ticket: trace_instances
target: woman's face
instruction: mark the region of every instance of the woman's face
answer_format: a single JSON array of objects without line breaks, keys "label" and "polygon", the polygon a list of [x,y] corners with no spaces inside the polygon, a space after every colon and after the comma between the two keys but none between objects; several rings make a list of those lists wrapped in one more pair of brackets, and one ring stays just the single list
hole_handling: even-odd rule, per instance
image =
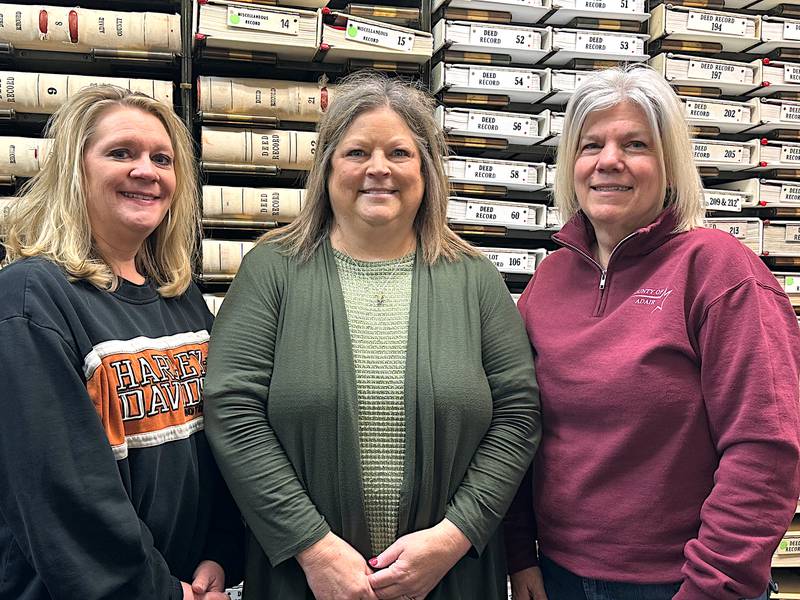
[{"label": "woman's face", "polygon": [[174,151],[167,131],[156,116],[135,108],[115,107],[103,114],[98,121],[95,135],[87,141],[83,156],[83,166],[86,184],[87,209],[93,237],[115,248],[137,249],[161,222],[170,206],[176,186],[176,177],[174,169]]},{"label": "woman's face", "polygon": [[410,231],[424,194],[424,184],[421,172],[421,160],[412,132],[401,117],[387,106],[366,112],[360,115],[350,124],[333,154],[328,182],[328,191],[335,220],[340,224],[358,228],[363,226],[400,228]]},{"label": "woman's face", "polygon": [[580,137],[574,171],[574,185],[579,205],[596,229],[605,229],[620,238],[651,223],[663,209],[664,191],[661,184],[663,168],[655,147],[655,140],[644,112],[635,104],[624,102],[605,110],[590,113],[585,121]]}]

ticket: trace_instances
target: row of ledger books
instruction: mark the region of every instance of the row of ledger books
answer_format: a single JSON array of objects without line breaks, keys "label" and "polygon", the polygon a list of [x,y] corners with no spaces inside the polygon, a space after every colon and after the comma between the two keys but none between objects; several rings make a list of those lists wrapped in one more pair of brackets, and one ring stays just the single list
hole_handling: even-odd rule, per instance
[{"label": "row of ledger books", "polygon": [[[466,11],[486,11],[507,13],[512,21],[532,23],[536,22],[556,8],[570,5],[571,0],[433,0],[432,9],[435,13],[438,9],[460,9]],[[756,10],[766,10],[777,5],[780,0],[724,0],[725,8]],[[613,12],[626,8],[625,0],[574,0],[574,6],[595,9],[599,8]]]},{"label": "row of ledger books", "polygon": [[[222,281],[231,280],[238,270],[244,257],[254,246],[256,242],[250,241],[203,239],[202,244],[202,268],[203,278],[207,281]],[[479,248],[498,269],[502,273],[530,276],[548,253],[546,249],[504,248],[481,247]]]},{"label": "row of ledger books", "polygon": [[[649,18],[649,14],[646,9],[644,0],[548,0],[541,3],[524,15],[519,12],[510,12],[511,20],[518,22],[537,23],[552,25],[562,25],[580,17],[593,17],[607,19],[617,19],[642,22]],[[494,11],[485,14],[488,21],[496,21],[505,20],[505,16],[498,12],[503,6]],[[480,46],[490,47],[499,42],[485,42],[474,36],[470,41]],[[445,19],[452,22],[458,22],[446,14]],[[496,19],[491,18],[491,15],[498,15]],[[454,10],[451,14],[457,14]]]},{"label": "row of ledger books", "polygon": [[[304,131],[233,129],[217,127],[202,127],[202,163],[207,170],[228,170],[231,166],[245,169],[261,166],[274,169],[309,170],[316,150],[317,133]],[[695,163],[701,170],[705,167],[724,172],[752,171],[756,172],[800,168],[800,142],[773,141],[761,138],[744,142],[710,139],[692,139]],[[461,156],[445,157],[447,173],[452,183],[494,187],[531,192],[548,187],[548,167],[545,163]],[[0,136],[0,175],[30,177],[39,171],[49,149],[49,139]]]},{"label": "row of ledger books", "polygon": [[[769,96],[783,92],[800,92],[800,64],[761,58],[748,62],[733,61],[699,56],[665,53],[652,58],[647,62],[681,93],[681,87],[706,89],[707,95],[736,96]],[[530,104],[534,103],[559,104],[567,102],[576,88],[592,72],[572,69],[560,69],[441,63],[432,67],[431,86],[433,93],[446,93],[481,94],[503,96],[511,103]],[[601,51],[586,51],[585,57],[606,58]]]},{"label": "row of ledger books", "polygon": [[220,0],[209,0],[195,4],[194,18],[195,46],[220,51],[223,58],[226,51],[233,50],[270,53],[282,59],[294,61],[322,60],[330,62],[345,62],[351,59],[421,64],[430,60],[433,50],[433,39],[430,33],[389,23],[323,9],[312,11],[263,6]]},{"label": "row of ledger books", "polygon": [[[717,52],[748,52],[765,54],[777,49],[800,48],[800,20],[771,16],[749,15],[665,4],[658,5],[649,13],[645,12],[643,3],[636,4],[623,0],[630,10],[623,18],[635,21],[648,20],[649,34],[628,33],[623,31],[522,26],[509,24],[487,23],[442,19],[433,26],[434,52],[444,48],[456,52],[500,54],[509,62],[561,65],[575,58],[591,58],[593,54],[607,59],[637,61],[646,60],[645,45],[647,41],[706,43]],[[605,19],[614,18],[601,9],[597,12]]]}]

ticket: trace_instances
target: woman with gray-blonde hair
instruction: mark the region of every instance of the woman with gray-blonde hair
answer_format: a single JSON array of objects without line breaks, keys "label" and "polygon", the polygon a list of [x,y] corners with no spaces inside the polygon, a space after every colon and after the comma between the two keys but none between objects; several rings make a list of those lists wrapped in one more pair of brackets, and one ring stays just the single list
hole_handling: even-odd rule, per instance
[{"label": "woman with gray-blonde hair", "polygon": [[191,277],[198,222],[196,174],[190,134],[169,105],[115,86],[101,85],[78,90],[52,117],[44,136],[53,138],[41,171],[26,184],[12,205],[5,243],[10,264],[0,271],[0,554],[0,597],[27,600],[137,598],[225,600],[225,579],[235,585],[241,581],[244,533],[240,515],[221,478],[203,432],[202,384],[212,317]]},{"label": "woman with gray-blonde hair", "polygon": [[208,428],[212,447],[251,532],[244,598],[501,600],[507,596],[503,546],[497,528],[536,449],[539,427],[538,398],[529,346],[518,314],[495,266],[447,229],[447,180],[442,159],[447,147],[433,116],[433,100],[415,86],[377,74],[357,74],[340,83],[334,99],[320,123],[317,149],[301,214],[290,226],[266,235],[246,257],[221,308],[214,330],[205,390]]},{"label": "woman with gray-blonde hair", "polygon": [[544,260],[518,302],[534,352],[544,417],[541,448],[505,520],[506,540],[514,600],[734,600],[767,596],[771,557],[794,514],[799,490],[798,325],[791,304],[772,274],[752,251],[723,231],[702,228],[703,200],[681,101],[661,76],[645,66],[604,70],[586,78],[568,104],[556,169],[555,198],[567,224],[552,238],[563,247]]}]

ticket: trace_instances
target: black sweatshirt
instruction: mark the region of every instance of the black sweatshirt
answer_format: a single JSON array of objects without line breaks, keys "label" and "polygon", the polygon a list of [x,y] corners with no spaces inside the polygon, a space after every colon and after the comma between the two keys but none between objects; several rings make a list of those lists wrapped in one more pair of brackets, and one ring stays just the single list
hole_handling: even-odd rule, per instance
[{"label": "black sweatshirt", "polygon": [[195,285],[179,298],[162,299],[151,285],[138,286],[124,281],[116,292],[104,292],[85,282],[70,283],[62,270],[51,262],[39,258],[21,260],[0,271],[0,600],[182,599],[180,580],[191,582],[194,569],[201,560],[213,559],[224,567],[228,586],[241,581],[243,534],[241,520],[219,474],[203,433],[202,381],[212,317]]}]

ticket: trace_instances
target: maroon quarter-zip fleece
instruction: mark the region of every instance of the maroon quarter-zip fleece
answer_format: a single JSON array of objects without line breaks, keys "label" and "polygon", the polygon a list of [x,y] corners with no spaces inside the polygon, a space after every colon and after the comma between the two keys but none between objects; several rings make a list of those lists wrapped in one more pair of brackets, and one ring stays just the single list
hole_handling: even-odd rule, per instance
[{"label": "maroon quarter-zip fleece", "polygon": [[[732,600],[759,596],[766,587],[771,556],[794,513],[800,487],[798,377],[800,330],[788,298],[760,259],[728,233],[702,228],[675,235],[676,218],[669,208],[654,222],[625,238],[613,251],[606,271],[592,258],[593,229],[581,212],[554,237],[563,247],[544,261],[518,303],[535,353],[536,372],[541,387],[543,438],[534,464],[533,497],[541,553],[583,577],[642,583],[684,582],[675,600]],[[525,494],[531,491],[523,487],[508,519],[516,529],[508,543],[510,564],[519,569],[534,563],[530,539],[525,540]]]}]

